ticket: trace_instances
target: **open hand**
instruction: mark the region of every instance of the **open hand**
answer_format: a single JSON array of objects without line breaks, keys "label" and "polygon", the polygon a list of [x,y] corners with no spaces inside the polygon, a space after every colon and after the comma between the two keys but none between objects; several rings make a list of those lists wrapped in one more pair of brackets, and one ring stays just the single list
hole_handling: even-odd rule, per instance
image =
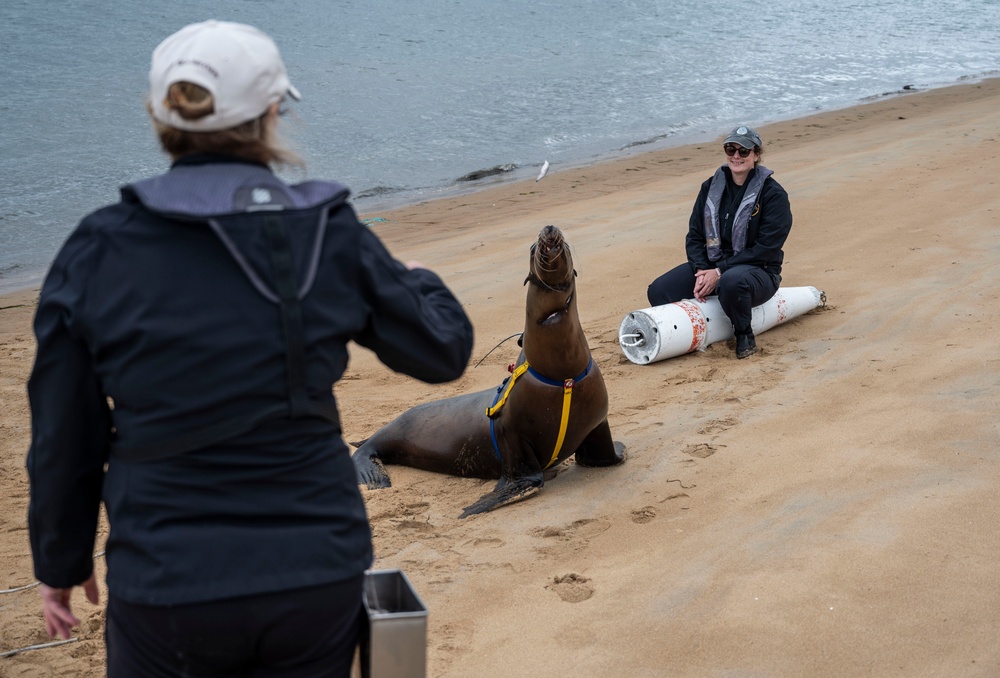
[{"label": "open hand", "polygon": [[[58,636],[64,639],[69,639],[72,627],[79,625],[80,621],[72,612],[70,599],[73,588],[53,588],[41,583],[39,589],[42,600],[42,610],[49,636],[54,637]],[[95,605],[99,603],[99,592],[94,574],[81,584],[88,600]]]}]

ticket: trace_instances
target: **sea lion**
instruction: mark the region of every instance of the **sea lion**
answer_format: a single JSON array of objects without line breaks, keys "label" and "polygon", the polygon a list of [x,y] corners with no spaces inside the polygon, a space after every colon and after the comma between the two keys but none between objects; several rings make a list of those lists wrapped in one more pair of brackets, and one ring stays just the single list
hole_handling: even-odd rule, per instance
[{"label": "sea lion", "polygon": [[543,472],[575,454],[578,465],[600,467],[622,463],[626,446],[613,440],[608,422],[608,394],[599,366],[593,360],[578,315],[573,257],[560,229],[551,225],[544,227],[530,249],[527,298],[521,355],[500,387],[423,404],[406,411],[362,443],[353,456],[360,483],[371,489],[391,486],[384,464],[398,464],[456,476],[499,479],[495,489],[464,509],[461,517],[485,512],[538,494],[544,483]]}]

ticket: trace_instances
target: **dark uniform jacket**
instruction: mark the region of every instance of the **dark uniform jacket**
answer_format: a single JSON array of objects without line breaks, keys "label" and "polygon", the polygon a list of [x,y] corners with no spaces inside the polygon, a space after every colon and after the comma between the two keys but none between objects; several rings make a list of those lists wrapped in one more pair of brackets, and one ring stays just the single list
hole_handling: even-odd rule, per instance
[{"label": "dark uniform jacket", "polygon": [[[740,253],[734,253],[731,244],[732,220],[721,228],[723,259],[711,263],[707,252],[704,219],[705,205],[712,179],[706,180],[702,185],[691,214],[686,242],[686,251],[689,261],[696,271],[718,268],[723,272],[732,266],[742,264],[754,265],[766,270],[779,281],[783,260],[783,246],[792,226],[792,217],[787,193],[771,176],[764,182],[758,202],[759,206],[748,223],[746,245]],[[721,210],[723,215],[731,203],[739,204],[742,194],[742,188],[749,184],[755,169],[751,171],[742,187],[737,187],[732,180],[731,170],[727,166],[722,168],[726,176],[727,186],[723,194]]]},{"label": "dark uniform jacket", "polygon": [[29,529],[37,579],[61,589],[81,583],[90,575],[100,501],[105,502],[111,529],[106,548],[109,593],[129,602],[158,605],[200,602],[332,583],[359,574],[372,564],[371,534],[348,448],[342,439],[331,388],[347,368],[349,340],[371,349],[390,368],[428,382],[452,381],[464,372],[472,347],[472,328],[459,303],[433,271],[407,270],[357,218],[342,186],[317,181],[288,187],[264,167],[227,158],[203,157],[179,160],[167,174],[122,189],[122,201],[85,217],[59,252],[43,286],[35,320],[38,349],[28,388],[32,414],[32,439],[27,463],[31,486]]}]

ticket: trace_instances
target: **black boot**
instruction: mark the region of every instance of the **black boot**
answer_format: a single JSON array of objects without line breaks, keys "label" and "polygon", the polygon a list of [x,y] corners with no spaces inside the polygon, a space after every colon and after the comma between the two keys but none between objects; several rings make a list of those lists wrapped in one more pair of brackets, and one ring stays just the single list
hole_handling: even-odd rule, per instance
[{"label": "black boot", "polygon": [[746,331],[736,333],[736,358],[741,359],[751,356],[756,353],[757,349],[754,335],[751,329]]}]

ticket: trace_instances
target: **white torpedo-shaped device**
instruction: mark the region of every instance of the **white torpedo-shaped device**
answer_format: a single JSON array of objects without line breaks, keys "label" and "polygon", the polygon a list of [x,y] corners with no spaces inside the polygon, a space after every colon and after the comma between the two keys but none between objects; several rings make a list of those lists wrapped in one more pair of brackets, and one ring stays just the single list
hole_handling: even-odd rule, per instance
[{"label": "white torpedo-shaped device", "polygon": [[[635,311],[624,317],[619,330],[619,341],[625,355],[631,362],[642,365],[704,349],[715,342],[735,337],[733,325],[722,309],[717,296],[712,296],[701,302],[691,299]],[[752,309],[751,328],[755,334],[760,334],[786,321],[808,312],[826,303],[825,293],[812,286],[780,288],[770,300]]]}]

